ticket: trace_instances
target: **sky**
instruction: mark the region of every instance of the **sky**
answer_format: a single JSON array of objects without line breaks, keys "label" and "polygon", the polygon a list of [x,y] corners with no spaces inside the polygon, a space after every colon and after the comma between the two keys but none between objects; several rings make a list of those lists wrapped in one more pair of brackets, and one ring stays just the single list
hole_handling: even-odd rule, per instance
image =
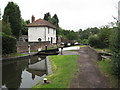
[{"label": "sky", "polygon": [[63,28],[63,29],[72,30],[78,31],[80,29],[84,29],[94,27],[100,27],[106,25],[107,25],[111,22],[113,22],[115,21],[112,16],[117,17],[118,15],[118,1],[120,0],[0,0],[0,5],[2,16],[4,12],[4,9],[9,1],[12,1],[16,3],[19,7],[21,11],[21,15],[23,19],[27,20],[31,20],[31,16],[34,15],[36,20],[40,18],[43,19],[45,13],[50,12],[52,17],[56,13],[59,19],[59,26]]}]

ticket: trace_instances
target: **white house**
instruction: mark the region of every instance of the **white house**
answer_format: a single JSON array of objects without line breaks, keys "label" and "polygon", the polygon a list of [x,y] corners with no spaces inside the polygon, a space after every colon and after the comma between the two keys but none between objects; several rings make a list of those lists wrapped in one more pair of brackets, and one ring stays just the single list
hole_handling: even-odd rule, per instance
[{"label": "white house", "polygon": [[28,27],[28,42],[33,42],[46,41],[50,41],[52,43],[56,43],[56,27],[49,22],[42,19],[35,20],[35,18],[36,17],[32,16],[32,23],[31,23],[27,25]]}]

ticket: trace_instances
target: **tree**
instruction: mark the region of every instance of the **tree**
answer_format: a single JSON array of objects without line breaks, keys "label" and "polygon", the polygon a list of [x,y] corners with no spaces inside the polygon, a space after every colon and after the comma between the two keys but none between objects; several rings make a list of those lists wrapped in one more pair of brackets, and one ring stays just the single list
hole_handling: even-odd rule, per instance
[{"label": "tree", "polygon": [[51,15],[48,11],[48,13],[44,14],[44,20],[51,22]]},{"label": "tree", "polygon": [[98,48],[100,47],[100,43],[98,35],[92,35],[94,36],[90,36],[88,40],[88,42],[90,45],[90,46]]},{"label": "tree", "polygon": [[11,37],[12,34],[10,24],[8,24],[4,22],[2,22],[2,32],[6,34],[6,35],[10,35]]},{"label": "tree", "polygon": [[111,41],[111,45],[112,57],[112,64],[113,68],[112,66],[114,73],[114,74],[118,75],[120,79],[120,26],[116,27],[118,28],[112,28],[114,29],[112,33],[113,33]]},{"label": "tree", "polygon": [[28,35],[28,27],[26,27],[28,23],[29,25],[30,21],[28,20],[25,21],[24,19],[21,19],[21,34],[24,35]]},{"label": "tree", "polygon": [[7,6],[5,7],[3,17],[3,21],[7,23],[11,23],[10,24],[12,31],[13,36],[14,36],[18,39],[20,35],[21,25],[21,13],[18,5],[13,2],[8,2]]},{"label": "tree", "polygon": [[56,26],[57,27],[59,27],[59,20],[57,15],[55,14],[52,18],[52,24]]},{"label": "tree", "polygon": [[110,42],[111,30],[108,26],[105,26],[101,28],[100,29],[99,35],[98,33],[100,47],[98,48],[105,48],[109,47]]}]

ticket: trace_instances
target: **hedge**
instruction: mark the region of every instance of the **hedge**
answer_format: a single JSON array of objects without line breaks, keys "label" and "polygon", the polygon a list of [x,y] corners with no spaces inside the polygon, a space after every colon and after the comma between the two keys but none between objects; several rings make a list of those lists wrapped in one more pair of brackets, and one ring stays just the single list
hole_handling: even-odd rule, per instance
[{"label": "hedge", "polygon": [[16,52],[16,38],[12,36],[9,36],[3,33],[2,32],[2,36],[1,34],[0,37],[2,37],[2,53],[4,54],[8,54]]}]

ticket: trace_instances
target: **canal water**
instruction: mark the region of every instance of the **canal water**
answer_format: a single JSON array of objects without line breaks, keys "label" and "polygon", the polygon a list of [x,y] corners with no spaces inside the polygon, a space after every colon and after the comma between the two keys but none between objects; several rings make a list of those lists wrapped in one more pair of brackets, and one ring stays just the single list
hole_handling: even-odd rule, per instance
[{"label": "canal water", "polygon": [[34,86],[48,74],[46,59],[46,57],[44,56],[34,56],[30,57],[24,59],[10,60],[6,61],[8,60],[6,60],[2,62],[2,88],[8,88],[6,89],[13,88],[17,88],[15,89],[24,88],[30,88]]},{"label": "canal water", "polygon": [[[46,57],[47,56],[41,56],[35,55],[37,56],[33,56],[22,59],[10,60],[8,60],[2,61],[2,88],[8,88],[6,89],[13,88],[17,88],[15,89],[24,88],[32,88],[34,86],[47,75],[49,74],[51,70],[47,67],[50,66],[46,64],[48,64]],[[76,47],[69,47],[63,48],[63,51],[70,50],[78,50],[81,48],[78,46],[74,46]],[[61,48],[59,48],[59,51],[61,51]]]}]

